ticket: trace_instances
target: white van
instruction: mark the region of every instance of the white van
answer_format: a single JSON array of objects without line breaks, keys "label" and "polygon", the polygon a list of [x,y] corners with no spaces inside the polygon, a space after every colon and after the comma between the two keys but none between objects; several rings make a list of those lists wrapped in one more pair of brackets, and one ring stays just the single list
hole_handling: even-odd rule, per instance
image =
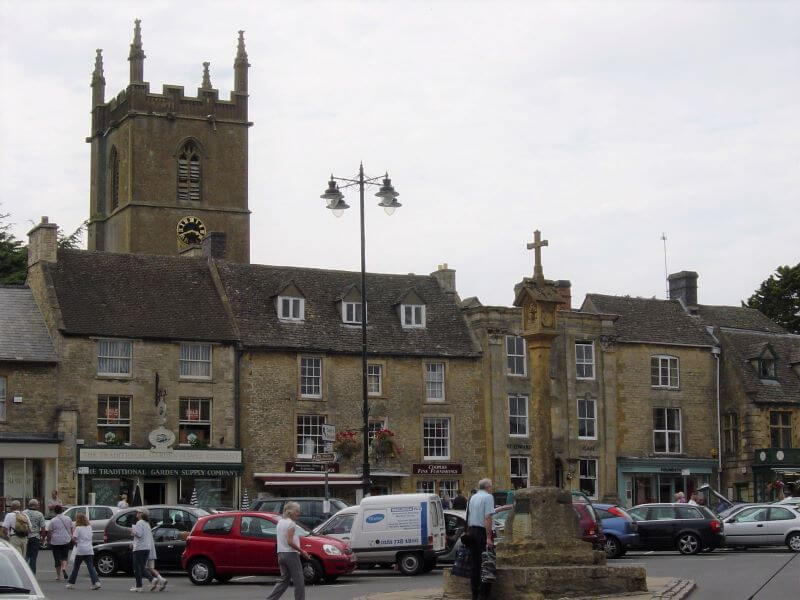
[{"label": "white van", "polygon": [[343,509],[315,529],[313,533],[336,538],[349,544],[360,565],[385,564],[397,564],[402,574],[413,575],[429,571],[435,567],[437,556],[446,552],[444,515],[440,498],[436,495],[419,493],[372,496],[364,498],[359,505]]}]

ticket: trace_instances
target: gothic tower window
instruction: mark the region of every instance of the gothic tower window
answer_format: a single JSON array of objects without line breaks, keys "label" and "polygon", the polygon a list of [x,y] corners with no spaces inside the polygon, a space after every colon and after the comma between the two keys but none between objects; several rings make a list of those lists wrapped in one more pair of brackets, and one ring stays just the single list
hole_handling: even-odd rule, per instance
[{"label": "gothic tower window", "polygon": [[119,202],[119,161],[117,152],[115,147],[112,146],[109,158],[110,180],[110,189],[111,211],[115,210],[118,206]]},{"label": "gothic tower window", "polygon": [[178,200],[184,201],[187,200],[196,201],[200,201],[201,197],[201,174],[200,153],[197,145],[194,141],[190,140],[183,145],[178,154],[178,175],[177,188]]}]

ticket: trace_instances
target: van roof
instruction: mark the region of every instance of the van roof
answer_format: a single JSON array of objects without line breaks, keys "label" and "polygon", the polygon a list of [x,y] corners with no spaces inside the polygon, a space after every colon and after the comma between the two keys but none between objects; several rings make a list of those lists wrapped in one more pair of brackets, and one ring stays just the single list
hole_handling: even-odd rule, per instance
[{"label": "van roof", "polygon": [[435,494],[415,493],[411,493],[407,494],[397,494],[370,496],[362,499],[360,504],[366,506],[380,504],[403,502],[407,503],[414,502],[428,501],[439,498]]}]

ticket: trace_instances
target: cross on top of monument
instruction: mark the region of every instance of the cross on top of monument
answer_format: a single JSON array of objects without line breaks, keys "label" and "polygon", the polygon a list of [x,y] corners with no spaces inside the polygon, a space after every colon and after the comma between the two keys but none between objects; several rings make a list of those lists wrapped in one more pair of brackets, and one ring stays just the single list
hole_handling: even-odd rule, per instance
[{"label": "cross on top of monument", "polygon": [[542,281],[544,280],[543,270],[541,260],[541,248],[549,245],[547,240],[541,240],[541,232],[538,230],[534,230],[534,242],[527,244],[527,249],[534,249],[535,254],[534,273],[534,279]]}]

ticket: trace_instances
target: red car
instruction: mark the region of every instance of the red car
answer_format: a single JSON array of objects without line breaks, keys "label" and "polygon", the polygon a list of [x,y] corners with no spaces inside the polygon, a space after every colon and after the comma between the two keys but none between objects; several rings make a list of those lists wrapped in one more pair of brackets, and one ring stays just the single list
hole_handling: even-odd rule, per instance
[{"label": "red car", "polygon": [[[186,570],[192,583],[199,585],[209,584],[214,579],[224,584],[236,575],[271,575],[281,573],[278,564],[276,530],[280,516],[268,513],[242,511],[210,515],[199,518],[186,541],[186,547],[181,558],[182,568]],[[332,582],[340,575],[352,572],[356,567],[355,556],[346,544],[332,538],[312,535],[297,523],[301,547],[312,556],[304,565],[304,572],[307,583]]]},{"label": "red car", "polygon": [[586,503],[578,502],[573,499],[573,508],[576,512],[579,518],[583,542],[584,541],[591,543],[594,549],[599,550],[604,549],[605,541],[605,537],[600,522],[592,505]]}]

